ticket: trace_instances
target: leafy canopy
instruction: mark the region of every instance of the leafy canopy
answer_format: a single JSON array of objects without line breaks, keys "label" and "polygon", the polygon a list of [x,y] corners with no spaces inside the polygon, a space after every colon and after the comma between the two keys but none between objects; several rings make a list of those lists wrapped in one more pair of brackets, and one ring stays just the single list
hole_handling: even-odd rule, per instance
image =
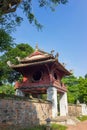
[{"label": "leafy canopy", "polygon": [[0,52],[9,51],[7,50],[11,49],[12,45],[13,47],[14,45],[13,39],[14,40],[5,30],[1,29],[0,30]]},{"label": "leafy canopy", "polygon": [[67,85],[68,91],[68,102],[71,103],[76,103],[77,101],[78,99],[80,103],[87,103],[87,81],[86,74],[84,78],[80,77],[78,78],[73,75],[70,76],[66,77],[63,79],[63,82]]},{"label": "leafy canopy", "polygon": [[6,82],[12,83],[20,77],[20,74],[14,70],[8,67],[7,62],[8,61],[10,61],[15,64],[17,63],[17,59],[16,58],[17,56],[21,58],[23,58],[32,53],[33,51],[33,49],[29,44],[25,43],[27,44],[23,43],[22,43],[20,44],[14,46],[16,47],[11,48],[1,56],[0,57],[0,79],[1,83],[0,81],[1,85],[3,83],[8,83]]},{"label": "leafy canopy", "polygon": [[19,16],[19,13],[18,15],[17,9],[20,9],[20,12],[22,11],[24,13],[28,20],[31,25],[32,22],[35,26],[36,25],[37,28],[41,29],[42,27],[42,26],[38,21],[36,17],[35,12],[33,12],[34,4],[37,6],[37,4],[39,8],[48,7],[52,10],[54,10],[55,7],[60,4],[64,4],[68,1],[66,0],[37,0],[39,1],[31,0],[1,0],[0,3],[0,28],[7,29],[5,30],[11,31],[13,29],[14,31],[14,29],[17,25],[21,25],[19,24],[23,21],[23,17],[21,17],[21,16],[21,12]]},{"label": "leafy canopy", "polygon": [[14,92],[14,87],[10,85],[3,85],[1,86],[0,87],[0,94],[1,94],[4,93],[2,94],[14,95],[15,91]]},{"label": "leafy canopy", "polygon": [[80,77],[78,81],[79,83],[78,88],[79,86],[79,99],[81,103],[87,103],[87,78],[84,78]]}]

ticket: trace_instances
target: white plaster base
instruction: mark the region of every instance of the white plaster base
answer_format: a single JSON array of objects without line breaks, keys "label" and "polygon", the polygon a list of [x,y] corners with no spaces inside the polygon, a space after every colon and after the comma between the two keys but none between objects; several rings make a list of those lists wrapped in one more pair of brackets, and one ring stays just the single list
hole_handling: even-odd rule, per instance
[{"label": "white plaster base", "polygon": [[52,116],[53,118],[57,117],[58,112],[57,101],[57,89],[53,87],[49,87],[47,90],[47,100],[51,101],[52,103]]},{"label": "white plaster base", "polygon": [[67,97],[67,93],[65,92],[61,94],[60,93],[60,98],[59,102],[60,106],[60,116],[67,116],[68,114],[68,108]]},{"label": "white plaster base", "polygon": [[16,89],[15,94],[15,95],[23,97],[25,96],[23,92],[19,89]]}]

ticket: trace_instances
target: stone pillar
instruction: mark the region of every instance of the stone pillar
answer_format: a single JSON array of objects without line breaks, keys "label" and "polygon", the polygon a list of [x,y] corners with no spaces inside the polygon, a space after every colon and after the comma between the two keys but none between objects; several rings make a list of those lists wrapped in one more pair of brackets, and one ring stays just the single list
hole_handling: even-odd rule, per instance
[{"label": "stone pillar", "polygon": [[23,97],[25,96],[23,92],[19,89],[16,89],[15,94],[15,95]]},{"label": "stone pillar", "polygon": [[82,108],[82,113],[80,114],[84,115],[87,115],[87,105],[85,104],[80,104]]},{"label": "stone pillar", "polygon": [[67,116],[68,114],[68,108],[67,97],[67,93],[65,92],[60,94],[60,99],[59,103],[60,107],[60,116]]},{"label": "stone pillar", "polygon": [[53,118],[57,117],[58,112],[57,101],[57,89],[53,87],[49,87],[47,90],[47,100],[52,102],[52,116]]}]

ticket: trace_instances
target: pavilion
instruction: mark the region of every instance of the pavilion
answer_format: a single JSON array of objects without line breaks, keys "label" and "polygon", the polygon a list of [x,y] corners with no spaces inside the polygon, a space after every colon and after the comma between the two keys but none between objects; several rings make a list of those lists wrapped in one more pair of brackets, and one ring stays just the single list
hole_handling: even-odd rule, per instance
[{"label": "pavilion", "polygon": [[19,64],[15,65],[8,62],[9,67],[10,67],[18,72],[22,74],[23,78],[22,82],[16,82],[15,86],[16,94],[16,95],[23,96],[27,93],[30,94],[38,96],[38,95],[43,94],[47,94],[47,100],[51,101],[52,103],[52,116],[55,117],[58,115],[58,103],[57,94],[61,95],[60,96],[59,101],[60,112],[60,116],[64,116],[68,115],[68,111],[67,94],[67,89],[65,85],[61,82],[62,78],[71,74],[70,71],[69,71],[65,68],[64,64],[61,64],[58,60],[58,52],[54,57],[53,52],[52,50],[51,53],[48,53],[41,50],[36,46],[36,48],[34,52],[30,55],[22,59],[18,58]]}]

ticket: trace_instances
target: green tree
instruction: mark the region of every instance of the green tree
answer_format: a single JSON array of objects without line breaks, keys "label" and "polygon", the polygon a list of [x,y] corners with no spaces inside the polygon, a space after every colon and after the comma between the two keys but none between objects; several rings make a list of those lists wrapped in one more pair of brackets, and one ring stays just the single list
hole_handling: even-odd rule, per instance
[{"label": "green tree", "polygon": [[73,75],[69,76],[68,76],[63,79],[64,84],[67,86],[68,92],[68,102],[71,103],[76,103],[77,99],[78,101],[79,96],[79,92],[78,81],[77,77],[76,77]]},{"label": "green tree", "polygon": [[15,43],[14,45],[14,39],[10,36],[11,35],[7,33],[4,29],[0,29],[0,56],[1,54],[0,59],[0,85],[2,85],[2,83],[4,75],[6,69],[5,64],[3,61],[5,61],[6,57],[5,58],[4,54],[9,51],[13,46],[14,48]]},{"label": "green tree", "polygon": [[79,90],[79,101],[82,103],[87,103],[87,78],[83,78],[81,77],[78,79],[79,85],[78,84]]},{"label": "green tree", "polygon": [[12,85],[3,85],[1,86],[0,87],[0,94],[3,93],[4,94],[13,95],[15,93],[14,88]]},{"label": "green tree", "polygon": [[18,60],[16,58],[17,56],[21,58],[23,58],[32,53],[33,51],[33,49],[30,45],[22,43],[17,45],[13,48],[9,48],[11,49],[9,50],[3,54],[0,58],[0,70],[1,74],[0,72],[0,77],[1,85],[3,83],[7,83],[8,82],[12,83],[20,77],[20,74],[14,70],[8,67],[7,62],[8,61],[10,60],[12,63],[17,64],[18,62]]},{"label": "green tree", "polygon": [[14,46],[14,41],[13,43],[14,39],[5,31],[6,30],[0,29],[0,52],[4,52],[9,50],[10,48]]},{"label": "green tree", "polygon": [[87,74],[85,74],[85,78],[87,78]]},{"label": "green tree", "polygon": [[52,9],[53,11],[55,7],[60,4],[64,4],[68,1],[66,0],[40,0],[36,1],[30,0],[1,0],[0,3],[0,24],[1,28],[4,27],[2,28],[10,30],[16,26],[14,25],[19,25],[23,19],[21,16],[21,15],[18,14],[16,10],[18,8],[20,8],[20,12],[21,10],[26,16],[29,21],[29,23],[34,23],[38,28],[42,28],[42,26],[37,20],[35,13],[33,11],[33,7],[35,3],[37,7],[37,4],[39,8],[46,7],[48,7]]},{"label": "green tree", "polygon": [[18,57],[23,58],[32,53],[34,50],[29,44],[25,43],[22,43],[15,46],[15,47],[10,49],[8,52],[6,52],[4,56],[6,57],[6,61],[10,60],[11,62],[16,63],[17,63],[18,60],[15,58]]},{"label": "green tree", "polygon": [[77,99],[78,101],[79,99],[80,103],[85,103],[83,102],[87,103],[87,80],[86,75],[84,78],[80,77],[78,78],[73,75],[66,77],[63,79],[63,82],[67,85],[68,91],[68,102],[71,103],[76,103]]}]

